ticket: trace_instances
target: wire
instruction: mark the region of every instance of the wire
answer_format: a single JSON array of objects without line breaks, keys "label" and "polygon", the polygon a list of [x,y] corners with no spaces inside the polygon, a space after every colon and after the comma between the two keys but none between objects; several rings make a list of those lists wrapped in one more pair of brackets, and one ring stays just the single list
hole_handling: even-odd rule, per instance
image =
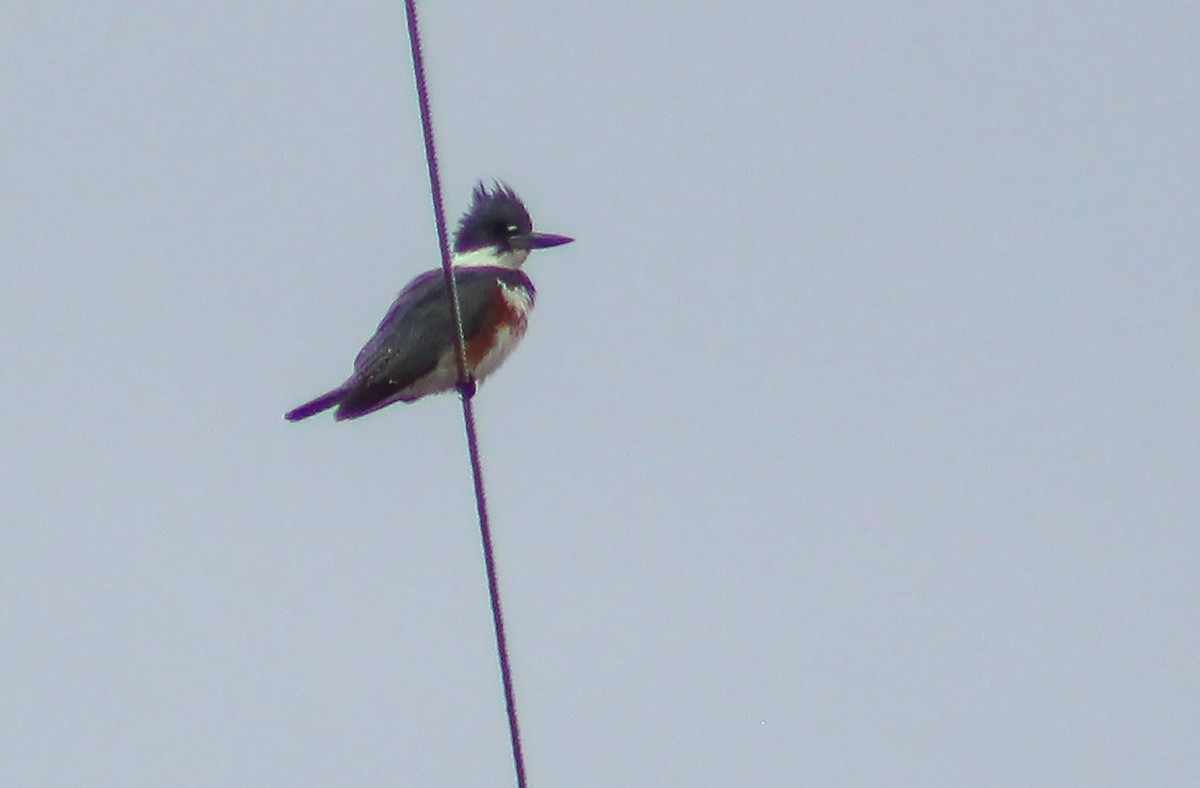
[{"label": "wire", "polygon": [[513,759],[519,788],[527,788],[526,774],[499,589],[473,405],[476,384],[468,371],[461,313],[456,285],[453,275],[442,193],[416,9],[416,0],[405,0],[407,24],[419,105],[432,198],[445,283],[454,317],[455,331],[454,341],[458,378],[457,386],[462,398],[463,412],[488,584],[494,628],[508,721]]}]

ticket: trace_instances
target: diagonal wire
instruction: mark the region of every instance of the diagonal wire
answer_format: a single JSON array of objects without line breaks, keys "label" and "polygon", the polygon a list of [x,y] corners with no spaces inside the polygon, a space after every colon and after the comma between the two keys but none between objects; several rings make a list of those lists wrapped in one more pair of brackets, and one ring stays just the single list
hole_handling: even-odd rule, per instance
[{"label": "diagonal wire", "polygon": [[513,760],[519,788],[526,788],[526,774],[499,590],[473,406],[473,396],[477,385],[468,372],[461,314],[456,284],[453,275],[442,193],[416,9],[416,0],[405,0],[407,24],[421,118],[435,219],[444,275],[455,325],[454,343],[457,366],[458,389],[462,396],[463,413],[469,452],[499,661],[506,706]]}]

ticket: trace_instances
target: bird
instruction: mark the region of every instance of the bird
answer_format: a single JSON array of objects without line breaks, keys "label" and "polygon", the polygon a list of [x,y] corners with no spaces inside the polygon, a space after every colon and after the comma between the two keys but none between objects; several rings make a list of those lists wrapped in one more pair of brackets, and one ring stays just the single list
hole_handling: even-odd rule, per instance
[{"label": "bird", "polygon": [[495,181],[490,189],[479,181],[473,191],[470,207],[461,217],[453,237],[452,269],[460,307],[469,380],[459,385],[455,344],[456,328],[442,268],[425,271],[410,281],[399,293],[371,337],[356,356],[351,374],[341,385],[285,413],[285,419],[293,423],[336,407],[334,417],[337,421],[360,418],[397,402],[413,402],[428,395],[459,389],[467,399],[474,395],[475,387],[499,367],[523,337],[536,295],[534,284],[522,268],[531,251],[563,245],[575,240],[566,236],[534,231],[532,220],[523,200],[505,183]]}]

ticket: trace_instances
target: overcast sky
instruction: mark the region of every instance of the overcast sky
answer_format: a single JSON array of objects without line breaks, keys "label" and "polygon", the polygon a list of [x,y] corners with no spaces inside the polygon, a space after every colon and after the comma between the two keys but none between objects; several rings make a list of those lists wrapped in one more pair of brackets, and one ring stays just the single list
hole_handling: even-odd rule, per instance
[{"label": "overcast sky", "polygon": [[[876,3],[544,2],[427,2],[421,17],[449,212],[458,217],[476,179],[504,178],[525,198],[538,228],[579,239],[529,260],[539,299],[524,344],[476,398],[531,786],[1199,786],[1200,774],[1200,5],[1189,2]],[[401,2],[10,2],[0,6],[0,524],[0,771],[11,786],[494,786],[514,783],[458,400],[447,395],[349,422],[284,423],[283,411],[338,383],[402,284],[438,260]]]}]

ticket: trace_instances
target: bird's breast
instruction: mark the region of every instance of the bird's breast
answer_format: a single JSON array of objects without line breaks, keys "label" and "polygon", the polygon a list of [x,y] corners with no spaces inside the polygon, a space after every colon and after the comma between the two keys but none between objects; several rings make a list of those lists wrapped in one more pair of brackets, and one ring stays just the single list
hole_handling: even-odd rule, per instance
[{"label": "bird's breast", "polygon": [[529,315],[533,306],[533,293],[528,289],[519,285],[497,282],[489,310],[482,326],[467,342],[466,352],[468,364],[475,379],[481,381],[497,369],[515,348],[525,332]]}]

